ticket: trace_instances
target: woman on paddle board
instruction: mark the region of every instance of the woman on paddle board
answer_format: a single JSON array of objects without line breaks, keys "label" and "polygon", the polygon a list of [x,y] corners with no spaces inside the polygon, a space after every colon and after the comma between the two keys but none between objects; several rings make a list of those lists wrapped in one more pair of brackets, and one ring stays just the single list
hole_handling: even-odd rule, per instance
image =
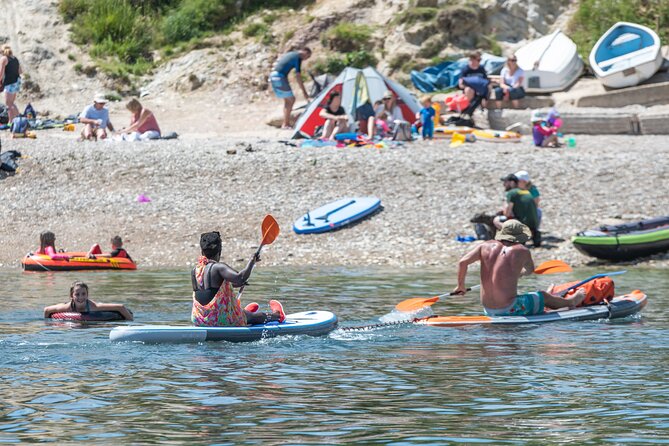
[{"label": "woman on paddle board", "polygon": [[238,326],[255,325],[273,321],[284,322],[285,316],[281,303],[275,300],[269,300],[270,313],[258,311],[259,305],[255,303],[250,303],[243,309],[239,297],[234,294],[233,287],[241,287],[248,281],[255,263],[260,260],[257,254],[250,260],[245,268],[238,272],[220,260],[222,248],[222,242],[219,232],[209,232],[201,235],[200,244],[202,255],[198,258],[198,262],[191,274],[193,293],[193,303],[191,319],[194,326]]},{"label": "woman on paddle board", "polygon": [[484,242],[465,255],[460,261],[458,267],[458,284],[452,293],[462,295],[466,292],[465,280],[468,266],[473,263],[480,262],[481,300],[486,316],[526,316],[544,313],[544,307],[555,309],[567,307],[573,308],[581,304],[586,296],[584,290],[580,289],[569,298],[564,298],[550,293],[552,286],[547,292],[539,291],[518,295],[518,281],[521,276],[532,274],[534,270],[534,263],[530,252],[524,245],[531,237],[531,229],[517,220],[506,220],[494,239]]}]

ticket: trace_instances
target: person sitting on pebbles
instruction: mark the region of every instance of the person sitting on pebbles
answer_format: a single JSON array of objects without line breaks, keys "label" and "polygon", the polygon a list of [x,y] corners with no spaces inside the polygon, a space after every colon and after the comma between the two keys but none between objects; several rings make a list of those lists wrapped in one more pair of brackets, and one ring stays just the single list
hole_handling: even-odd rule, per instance
[{"label": "person sitting on pebbles", "polygon": [[270,313],[258,311],[259,305],[254,302],[242,308],[239,297],[234,294],[233,287],[241,287],[248,281],[255,263],[260,260],[257,256],[252,257],[246,267],[238,272],[220,260],[222,248],[222,241],[219,232],[201,233],[200,244],[202,254],[191,274],[191,279],[193,292],[191,322],[196,326],[242,326],[262,324],[273,321],[283,322],[286,318],[280,301],[269,300]]},{"label": "person sitting on pebbles", "polygon": [[125,141],[142,141],[160,139],[161,133],[155,116],[152,111],[144,107],[137,99],[133,98],[127,103],[126,108],[132,113],[131,121],[129,127],[121,129],[121,139]]},{"label": "person sitting on pebbles", "polygon": [[72,312],[85,314],[94,311],[100,311],[117,312],[121,314],[125,320],[132,321],[133,315],[131,311],[126,308],[123,304],[97,303],[89,298],[89,288],[87,284],[76,280],[72,285],[70,289],[70,301],[65,303],[48,306],[44,308],[44,318],[50,318],[53,313]]},{"label": "person sitting on pebbles", "polygon": [[348,130],[348,116],[341,104],[341,94],[337,91],[332,91],[328,96],[327,106],[321,110],[319,116],[326,120],[323,129],[322,138],[326,140],[333,139],[337,134],[347,132]]},{"label": "person sitting on pebbles", "polygon": [[86,125],[81,134],[81,140],[95,140],[107,138],[107,129],[113,132],[114,128],[109,118],[109,111],[105,106],[108,101],[103,95],[97,94],[94,99],[93,103],[87,106],[80,115],[79,122]]},{"label": "person sitting on pebbles", "polygon": [[527,316],[544,313],[544,306],[551,309],[574,308],[581,304],[586,296],[582,287],[568,299],[552,294],[553,285],[546,291],[540,291],[518,294],[518,281],[521,276],[533,274],[534,265],[531,253],[524,245],[532,236],[530,229],[518,220],[507,220],[497,234],[494,240],[489,240],[479,245],[463,256],[458,265],[458,281],[453,293],[463,295],[466,291],[465,281],[468,267],[471,263],[480,262],[481,300],[486,316]]}]

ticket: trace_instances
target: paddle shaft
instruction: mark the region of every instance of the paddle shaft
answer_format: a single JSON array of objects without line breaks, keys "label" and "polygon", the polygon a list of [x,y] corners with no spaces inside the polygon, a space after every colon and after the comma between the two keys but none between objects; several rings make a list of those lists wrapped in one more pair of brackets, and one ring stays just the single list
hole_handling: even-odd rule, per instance
[{"label": "paddle shaft", "polygon": [[[449,292],[451,293],[448,293],[437,296],[438,298],[447,297],[453,296],[460,295],[453,292]],[[480,284],[468,288],[464,291],[467,292],[477,289],[481,287],[481,285]]]},{"label": "paddle shaft", "polygon": [[582,285],[588,282],[598,278],[615,275],[623,274],[627,272],[626,270],[622,270],[622,271],[613,272],[609,273],[602,273],[594,275],[572,286],[571,286],[564,291],[560,293],[560,296],[563,297],[570,291],[577,288]]}]

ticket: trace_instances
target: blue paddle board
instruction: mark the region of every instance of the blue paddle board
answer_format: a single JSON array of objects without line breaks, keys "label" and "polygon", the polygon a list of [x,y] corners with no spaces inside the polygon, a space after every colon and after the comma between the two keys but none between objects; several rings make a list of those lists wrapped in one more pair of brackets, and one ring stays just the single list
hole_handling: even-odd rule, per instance
[{"label": "blue paddle board", "polygon": [[294,222],[293,230],[298,234],[320,233],[335,230],[341,227],[359,220],[369,215],[379,209],[381,205],[381,201],[375,197],[356,197],[352,198],[345,198],[335,201],[309,212]]},{"label": "blue paddle board", "polygon": [[240,327],[205,327],[158,325],[132,325],[115,327],[109,334],[109,339],[113,342],[122,342],[131,341],[149,343],[196,343],[209,341],[249,342],[272,337],[290,335],[302,335],[319,336],[327,334],[336,328],[338,320],[335,314],[327,311],[310,311],[291,314],[287,315],[285,321],[281,323],[275,322],[259,325]]}]

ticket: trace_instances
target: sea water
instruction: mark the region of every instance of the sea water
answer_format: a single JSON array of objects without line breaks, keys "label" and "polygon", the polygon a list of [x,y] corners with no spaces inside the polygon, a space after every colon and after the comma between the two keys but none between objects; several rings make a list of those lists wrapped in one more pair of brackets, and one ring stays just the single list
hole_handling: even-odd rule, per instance
[{"label": "sea water", "polygon": [[[190,312],[190,283],[187,271],[156,271],[73,273],[23,273],[12,270],[0,271],[0,443],[37,442],[115,444],[187,443],[192,444],[444,444],[453,443],[526,444],[652,444],[669,443],[669,309],[669,275],[666,270],[629,268],[629,273],[615,277],[618,292],[641,288],[650,296],[643,314],[616,321],[571,322],[519,327],[432,328],[407,324],[366,331],[336,331],[325,337],[292,336],[239,344],[225,342],[179,345],[110,344],[109,330],[118,323],[79,324],[43,321],[43,306],[66,301],[70,283],[78,278],[89,283],[93,300],[124,303],[134,311],[137,323],[187,324]],[[288,312],[316,309],[335,311],[342,326],[374,323],[404,298],[440,294],[453,290],[455,271],[445,269],[432,271],[340,268],[276,269],[258,268],[245,292],[244,303],[280,298]],[[445,298],[433,307],[437,314],[481,314],[476,293],[465,297]],[[549,282],[582,279],[603,270],[584,269],[568,274],[521,279],[524,288],[545,287]]]}]

